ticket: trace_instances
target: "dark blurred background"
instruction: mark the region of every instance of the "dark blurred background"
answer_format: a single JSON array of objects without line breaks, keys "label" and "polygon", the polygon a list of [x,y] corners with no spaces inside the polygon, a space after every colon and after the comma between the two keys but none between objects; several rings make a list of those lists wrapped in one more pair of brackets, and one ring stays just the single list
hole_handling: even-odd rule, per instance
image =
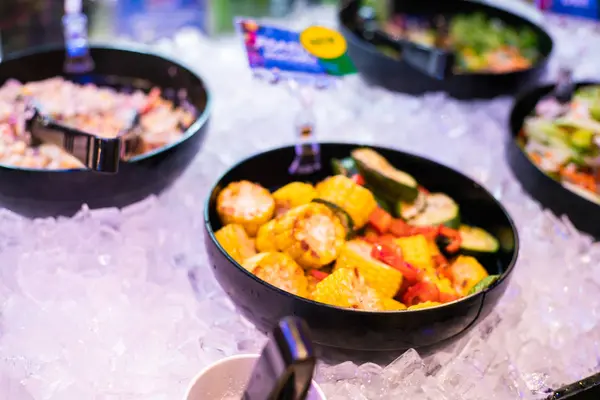
[{"label": "dark blurred background", "polygon": [[[145,42],[154,40],[162,36],[169,36],[183,26],[193,26],[212,34],[232,32],[232,18],[236,16],[259,17],[267,16],[282,17],[297,9],[308,5],[322,3],[336,3],[336,0],[92,0],[82,0],[84,10],[89,20],[89,30],[91,38],[102,39],[119,34]],[[61,42],[63,40],[61,19],[64,9],[64,0],[0,0],[0,32],[3,55],[40,44]]]},{"label": "dark blurred background", "polygon": [[[32,45],[41,43],[62,41],[62,28],[61,19],[64,9],[64,1],[60,0],[0,0],[0,33],[2,40],[2,45],[4,53],[26,48]],[[87,9],[90,4],[86,4]]]}]

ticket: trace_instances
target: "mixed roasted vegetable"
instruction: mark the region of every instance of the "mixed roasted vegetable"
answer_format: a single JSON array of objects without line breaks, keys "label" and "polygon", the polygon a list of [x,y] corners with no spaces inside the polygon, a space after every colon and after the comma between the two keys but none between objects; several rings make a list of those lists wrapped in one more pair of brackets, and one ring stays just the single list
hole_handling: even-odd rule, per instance
[{"label": "mixed roasted vegetable", "polygon": [[[440,38],[438,31],[425,21],[401,15],[393,17],[383,24],[384,31],[392,37],[411,41],[430,47],[441,47],[453,49],[456,57],[456,72],[481,72],[504,73],[531,68],[541,56],[538,47],[538,39],[536,33],[528,27],[511,27],[496,19],[492,19],[481,13],[474,14],[453,16],[449,21],[448,34]],[[390,55],[390,50],[385,48],[381,50]]]},{"label": "mixed roasted vegetable", "polygon": [[61,124],[79,129],[88,133],[107,138],[118,137],[128,125],[131,111],[137,111],[141,117],[138,125],[140,144],[128,157],[150,152],[180,140],[195,118],[195,111],[184,107],[177,106],[171,101],[163,97],[160,88],[155,87],[147,94],[139,90],[129,93],[108,87],[100,87],[93,84],[80,84],[69,81],[60,76],[39,81],[21,83],[15,80],[9,80],[0,87],[0,165],[39,169],[62,169],[85,168],[81,162],[63,149],[53,144],[47,143],[37,144],[26,127],[27,114],[25,105],[33,99],[45,114]]},{"label": "mixed roasted vegetable", "polygon": [[332,161],[334,175],[314,185],[302,182],[292,182],[271,193],[265,188],[249,181],[230,182],[217,196],[217,211],[223,224],[215,236],[222,247],[232,258],[256,276],[283,290],[316,301],[339,307],[373,311],[391,311],[432,307],[459,299],[484,289],[495,282],[499,275],[490,275],[478,260],[478,256],[498,252],[499,241],[484,229],[461,224],[459,204],[443,193],[430,193],[410,175],[393,167],[386,159],[372,149],[358,148],[346,159]]},{"label": "mixed roasted vegetable", "polygon": [[548,175],[561,182],[564,187],[593,202],[600,203],[600,86],[587,86],[576,91],[569,105],[562,105],[555,99],[551,97],[542,100],[537,106],[534,114],[526,119],[519,137],[520,144],[532,162]]}]

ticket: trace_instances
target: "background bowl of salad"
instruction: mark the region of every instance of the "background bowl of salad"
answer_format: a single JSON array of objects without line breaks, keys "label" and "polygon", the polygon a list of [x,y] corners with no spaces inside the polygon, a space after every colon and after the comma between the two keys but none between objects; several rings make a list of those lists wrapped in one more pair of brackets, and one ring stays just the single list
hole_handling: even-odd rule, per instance
[{"label": "background bowl of salad", "polygon": [[279,148],[257,154],[236,164],[216,182],[205,208],[205,243],[215,276],[242,314],[264,332],[271,330],[283,315],[297,315],[310,325],[314,341],[322,347],[361,351],[390,351],[434,345],[463,333],[490,312],[507,287],[518,253],[518,235],[510,216],[491,194],[469,178],[449,168],[426,159],[392,149],[335,143],[321,143],[322,168],[313,174],[299,176],[290,174],[288,168],[294,159],[294,146]]},{"label": "background bowl of salad", "polygon": [[[0,206],[29,217],[43,217],[75,214],[85,203],[91,208],[120,207],[139,201],[166,188],[185,170],[200,148],[210,113],[210,95],[201,77],[173,60],[134,49],[93,45],[90,50],[96,67],[91,73],[70,75],[64,73],[65,49],[61,46],[46,46],[11,55],[0,63],[0,188]],[[79,161],[57,146],[34,143],[24,123],[23,97],[32,97],[54,119],[64,124],[104,137],[115,137],[123,120],[118,115],[120,111],[136,110],[140,115],[140,143],[135,152],[125,155],[116,174],[98,174],[85,169]]]},{"label": "background bowl of salad", "polygon": [[542,86],[526,92],[517,98],[510,115],[510,134],[507,138],[506,154],[508,162],[515,176],[530,195],[558,215],[567,215],[576,227],[591,234],[595,237],[600,237],[600,226],[597,221],[600,215],[600,83],[588,82],[581,82],[576,85],[575,92],[570,102],[562,107],[553,96],[554,85]]},{"label": "background bowl of salad", "polygon": [[[444,91],[459,99],[487,98],[516,93],[525,85],[534,82],[542,75],[553,47],[552,39],[543,29],[532,22],[511,12],[478,2],[463,0],[438,1],[434,0],[391,0],[391,10],[384,9],[386,2],[351,0],[345,3],[339,13],[340,28],[348,43],[348,51],[358,70],[367,81],[392,90],[413,94],[438,91]],[[378,17],[378,28],[390,37],[417,44],[426,48],[442,47],[455,54],[454,68],[445,78],[434,77],[416,68],[402,56],[402,52],[388,46],[365,40],[359,24],[361,7],[371,4]],[[439,43],[435,21],[441,16],[445,19],[448,32],[443,43]]]}]

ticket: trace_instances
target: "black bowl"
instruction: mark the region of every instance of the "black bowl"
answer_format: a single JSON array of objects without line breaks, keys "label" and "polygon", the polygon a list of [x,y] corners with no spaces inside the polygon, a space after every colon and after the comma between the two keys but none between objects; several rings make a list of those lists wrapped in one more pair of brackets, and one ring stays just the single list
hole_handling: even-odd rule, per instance
[{"label": "black bowl", "polygon": [[[523,188],[534,198],[557,215],[567,215],[577,228],[590,234],[596,238],[600,238],[600,205],[586,199],[565,188],[561,183],[547,175],[532,162],[518,143],[517,138],[526,118],[534,111],[537,103],[552,92],[554,85],[545,85],[524,93],[516,99],[511,111],[509,124],[510,130],[506,143],[506,157],[514,175],[520,182]],[[576,84],[577,88],[600,83],[594,82],[581,82]]]},{"label": "black bowl", "polygon": [[[218,243],[213,233],[221,227],[215,206],[216,196],[228,183],[244,179],[257,182],[268,188],[274,189],[296,179],[288,173],[288,168],[294,157],[294,147],[290,146],[261,153],[240,162],[223,175],[214,186],[205,208],[205,243],[214,273],[220,284],[242,313],[262,331],[269,332],[284,316],[295,315],[305,319],[311,328],[314,341],[321,346],[360,351],[377,351],[398,350],[433,345],[453,337],[470,328],[489,313],[507,288],[518,255],[518,238],[516,229],[508,214],[490,193],[469,178],[449,168],[423,158],[391,149],[372,147],[397,167],[410,173],[425,187],[433,191],[443,192],[454,198],[462,208],[464,219],[493,233],[502,239],[503,248],[497,255],[483,264],[491,274],[503,273],[501,279],[489,289],[457,302],[430,309],[396,312],[366,312],[337,308],[298,297],[281,290],[259,279],[244,269],[229,256]],[[317,173],[301,178],[306,181],[315,182],[333,174],[328,160],[347,157],[356,144],[325,143],[321,145],[322,160],[325,167]]]},{"label": "black bowl", "polygon": [[418,16],[425,16],[467,14],[478,12],[484,13],[490,17],[499,19],[512,26],[523,26],[531,28],[538,36],[541,59],[530,69],[501,74],[483,73],[472,73],[456,74],[442,80],[434,79],[403,61],[386,56],[373,45],[364,40],[356,31],[356,20],[360,2],[356,0],[349,0],[339,13],[340,30],[348,42],[348,53],[360,74],[370,83],[396,91],[417,95],[428,92],[443,91],[458,99],[492,98],[497,96],[517,93],[523,86],[537,81],[543,73],[553,48],[553,41],[547,32],[527,19],[498,8],[479,2],[460,0],[394,0],[395,13],[399,13]]},{"label": "black bowl", "polygon": [[61,76],[80,83],[90,82],[102,86],[108,86],[120,89],[149,89],[154,86],[162,87],[164,95],[178,101],[177,92],[184,89],[187,93],[187,102],[197,110],[197,118],[180,140],[160,149],[135,157],[129,161],[120,163],[119,172],[114,175],[97,174],[86,170],[49,170],[20,168],[0,165],[0,206],[29,217],[43,217],[75,214],[85,203],[91,208],[122,207],[164,190],[184,171],[199,150],[206,129],[211,103],[210,96],[202,79],[187,68],[172,60],[148,53],[122,48],[102,46],[92,46],[90,51],[96,66],[92,74],[68,76],[63,73],[65,54],[64,47],[52,46],[32,50],[9,57],[0,63],[0,85],[10,78],[24,82],[41,80],[56,76]]},{"label": "black bowl", "polygon": [[600,373],[595,374],[576,382],[562,387],[554,391],[552,395],[548,396],[547,400],[595,400],[600,398]]}]

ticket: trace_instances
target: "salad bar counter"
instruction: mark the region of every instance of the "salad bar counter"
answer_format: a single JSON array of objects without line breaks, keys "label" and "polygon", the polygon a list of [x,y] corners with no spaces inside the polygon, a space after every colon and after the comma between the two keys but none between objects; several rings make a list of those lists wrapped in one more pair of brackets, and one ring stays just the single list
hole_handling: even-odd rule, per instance
[{"label": "salad bar counter", "polygon": [[[538,101],[553,97],[553,86],[512,98],[461,101],[441,92],[413,96],[370,85],[360,76],[345,77],[337,86],[311,93],[321,170],[298,178],[289,167],[294,157],[297,102],[283,86],[252,79],[239,38],[209,39],[194,28],[184,28],[174,36],[146,44],[138,67],[176,89],[172,79],[188,80],[195,114],[188,114],[177,101],[154,94],[155,112],[173,123],[175,138],[161,136],[154,149],[149,130],[144,137],[148,146],[120,164],[153,171],[118,187],[125,192],[137,185],[160,187],[156,194],[121,208],[83,208],[72,217],[25,218],[18,201],[0,210],[0,398],[13,400],[136,399],[182,399],[192,378],[209,364],[236,354],[258,354],[266,341],[265,332],[287,314],[302,317],[311,328],[320,359],[314,378],[328,400],[451,400],[574,399],[582,389],[598,387],[600,367],[600,245],[596,226],[596,150],[598,88],[580,86],[557,111]],[[18,155],[0,141],[1,174],[13,180],[2,192],[27,188],[30,200],[52,204],[52,198],[82,197],[53,178],[64,154],[41,162],[33,150],[23,145]],[[572,66],[575,81],[598,80],[600,36],[594,24],[547,17],[540,32],[549,32],[556,54],[579,54]],[[8,82],[0,91],[4,108],[12,110],[18,98],[11,91],[42,91],[50,108],[65,90],[83,98],[103,95],[94,85],[72,86],[59,79],[32,85],[26,82],[59,75],[53,70],[46,76],[25,76],[22,83]],[[299,30],[313,23],[334,26],[340,14],[332,7],[313,7],[278,24]],[[136,101],[147,105],[147,95],[104,93],[116,108]],[[471,60],[466,49],[459,67],[461,74],[494,67]],[[550,53],[532,54],[524,51],[513,60],[524,70]],[[181,157],[160,156],[186,144],[180,136],[200,137]],[[546,78],[551,83],[561,65],[549,56]],[[455,30],[473,23],[485,30],[485,22],[456,19]],[[115,46],[130,47],[127,38],[105,37]],[[8,113],[2,129],[12,134],[15,126]],[[98,123],[92,112],[76,125]],[[546,178],[543,190],[531,185]],[[210,108],[211,125],[202,113]],[[168,66],[154,71],[155,62]],[[71,120],[55,113],[62,122]]]}]

